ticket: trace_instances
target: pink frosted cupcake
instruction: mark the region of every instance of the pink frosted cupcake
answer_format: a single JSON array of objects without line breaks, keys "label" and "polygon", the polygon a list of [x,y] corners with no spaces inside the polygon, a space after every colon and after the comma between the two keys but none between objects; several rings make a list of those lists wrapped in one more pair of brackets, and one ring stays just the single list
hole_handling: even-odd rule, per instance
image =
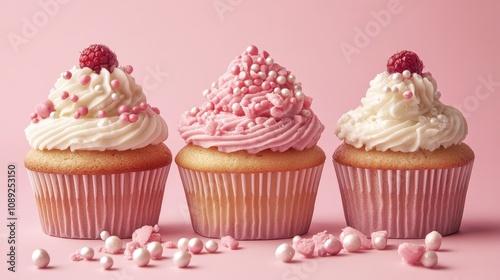
[{"label": "pink frosted cupcake", "polygon": [[474,159],[474,154],[471,148],[463,142],[467,134],[467,122],[458,109],[442,104],[436,82],[429,72],[422,73],[423,63],[414,52],[402,51],[391,57],[388,62],[387,70],[378,75],[370,82],[370,86],[359,107],[344,114],[337,123],[336,134],[344,143],[338,147],[333,156],[333,161],[338,179],[347,224],[367,234],[380,230],[387,230],[389,238],[423,238],[428,233],[435,230],[445,235],[457,232],[460,226],[470,177]]},{"label": "pink frosted cupcake", "polygon": [[131,237],[134,230],[144,225],[152,225],[158,222],[166,179],[172,159],[171,152],[163,143],[168,134],[166,123],[159,114],[158,109],[149,105],[142,90],[131,75],[132,66],[119,67],[115,54],[104,45],[93,45],[83,51],[80,57],[80,65],[62,73],[49,94],[48,100],[36,106],[36,112],[31,115],[32,122],[25,130],[27,140],[32,148],[25,157],[25,163],[32,186],[43,231],[49,235],[68,238],[97,239],[101,231],[106,230],[117,236],[124,238]]},{"label": "pink frosted cupcake", "polygon": [[180,134],[187,144],[177,155],[175,160],[179,168],[194,230],[201,235],[215,238],[230,235],[237,239],[270,239],[285,238],[306,233],[310,225],[318,187],[325,158],[323,150],[316,145],[324,128],[311,109],[312,98],[304,95],[301,85],[290,72],[275,62],[266,51],[259,52],[255,46],[249,46],[243,53],[232,61],[227,70],[212,87],[203,93],[207,101],[200,107],[195,107],[182,115],[179,125]]}]

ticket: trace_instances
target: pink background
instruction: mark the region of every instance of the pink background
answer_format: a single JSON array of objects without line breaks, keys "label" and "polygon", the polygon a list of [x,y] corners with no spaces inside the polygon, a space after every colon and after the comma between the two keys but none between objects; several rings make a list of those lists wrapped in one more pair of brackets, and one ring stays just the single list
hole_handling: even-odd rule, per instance
[{"label": "pink background", "polygon": [[[5,261],[7,252],[7,226],[0,226],[0,275],[44,279],[143,279],[148,276],[178,279],[210,278],[269,279],[323,279],[327,277],[378,278],[389,276],[420,279],[481,279],[498,277],[499,222],[498,159],[500,155],[496,147],[499,139],[500,71],[498,67],[500,43],[498,35],[500,4],[495,0],[461,1],[421,1],[399,0],[357,1],[273,1],[257,0],[153,1],[110,1],[40,0],[36,1],[16,1],[16,5],[0,4],[1,63],[0,74],[4,99],[0,113],[3,133],[1,157],[1,180],[5,183],[7,163],[16,163],[18,172],[17,215],[17,273],[8,273]],[[293,264],[282,264],[273,257],[275,248],[286,240],[243,242],[239,251],[220,250],[219,254],[193,256],[192,269],[178,270],[171,263],[172,251],[164,252],[165,260],[153,262],[149,268],[139,268],[119,256],[115,257],[115,270],[103,271],[97,262],[70,262],[68,256],[83,246],[99,246],[103,241],[63,240],[42,234],[27,176],[22,161],[29,148],[23,131],[36,104],[44,100],[60,73],[78,63],[79,52],[92,43],[105,43],[115,51],[121,64],[133,64],[135,80],[143,85],[150,103],[159,107],[170,128],[167,144],[175,154],[184,144],[176,130],[176,124],[182,112],[203,102],[201,92],[225,70],[230,60],[252,43],[270,52],[275,60],[292,71],[303,84],[304,92],[314,98],[313,108],[326,127],[319,144],[330,156],[339,142],[333,132],[337,120],[344,112],[357,106],[373,77],[384,70],[387,58],[398,50],[410,49],[418,53],[438,82],[443,102],[459,106],[468,119],[469,133],[466,141],[476,152],[475,166],[470,184],[461,231],[444,239],[438,267],[433,270],[402,264],[395,248],[404,240],[390,240],[386,251],[371,250],[355,254],[343,253],[336,257],[305,259],[297,255]],[[159,224],[165,241],[197,236],[191,229],[177,167],[172,165]],[[310,234],[325,230],[338,234],[345,224],[333,166],[329,159],[325,165]],[[31,252],[38,247],[46,248],[52,256],[51,269],[38,271],[30,261]],[[6,183],[0,193],[0,217],[7,218]],[[348,46],[351,53],[341,51]],[[410,240],[419,244],[423,240]]]}]

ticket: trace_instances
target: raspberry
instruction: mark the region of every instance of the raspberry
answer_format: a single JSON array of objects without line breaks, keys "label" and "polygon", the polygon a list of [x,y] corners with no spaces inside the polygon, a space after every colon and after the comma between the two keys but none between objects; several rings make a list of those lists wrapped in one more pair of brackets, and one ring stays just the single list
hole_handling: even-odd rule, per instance
[{"label": "raspberry", "polygon": [[79,59],[80,65],[79,63],[80,68],[88,67],[98,74],[99,74],[102,68],[106,68],[109,72],[113,72],[113,71],[118,65],[118,61],[115,53],[108,48],[107,46],[99,44],[93,44],[87,48],[82,51]]},{"label": "raspberry", "polygon": [[419,58],[417,54],[411,51],[404,50],[397,53],[390,57],[387,63],[387,71],[391,74],[397,72],[401,73],[405,70],[409,70],[412,73],[416,73],[421,75],[424,67],[423,62]]}]

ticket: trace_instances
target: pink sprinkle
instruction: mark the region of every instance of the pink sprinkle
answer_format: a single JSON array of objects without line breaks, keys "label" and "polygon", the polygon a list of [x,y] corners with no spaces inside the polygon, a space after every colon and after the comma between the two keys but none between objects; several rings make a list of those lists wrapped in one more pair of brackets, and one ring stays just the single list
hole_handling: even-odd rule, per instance
[{"label": "pink sprinkle", "polygon": [[270,82],[268,81],[263,81],[261,85],[263,90],[269,90],[271,87]]},{"label": "pink sprinkle", "polygon": [[329,239],[333,237],[334,236],[330,234],[326,232],[328,231],[322,231],[324,232],[320,232],[312,236],[312,240],[314,241],[316,247],[321,247],[324,243],[325,242]]},{"label": "pink sprinkle", "polygon": [[426,250],[425,245],[420,245],[409,243],[403,243],[398,246],[398,252],[404,261],[410,264],[416,264],[420,259],[422,255],[425,251]]},{"label": "pink sprinkle", "polygon": [[249,88],[249,92],[251,93],[255,93],[259,92],[259,87],[255,85],[251,85]]},{"label": "pink sprinkle", "polygon": [[80,250],[77,250],[76,253],[75,253],[71,255],[70,256],[70,260],[73,261],[82,261],[84,259],[82,255],[80,254]]},{"label": "pink sprinkle", "polygon": [[72,103],[73,102],[77,102],[79,99],[77,95],[73,95],[71,98]]},{"label": "pink sprinkle", "polygon": [[78,108],[78,113],[82,116],[86,116],[88,114],[89,110],[87,106],[82,106]]},{"label": "pink sprinkle", "polygon": [[160,110],[156,107],[151,107],[151,108],[156,114],[160,115]]},{"label": "pink sprinkle", "polygon": [[[153,226],[149,226],[147,225],[135,230],[132,235],[132,241],[136,241],[137,242],[142,246],[143,246],[150,242],[156,241],[161,242],[161,234],[158,233],[159,229],[158,225]],[[129,115],[129,119],[130,121],[130,117]]]},{"label": "pink sprinkle", "polygon": [[221,239],[221,245],[231,249],[232,250],[234,250],[238,248],[239,244],[240,243],[231,236],[223,236]]},{"label": "pink sprinkle", "polygon": [[260,65],[265,64],[265,58],[261,57],[258,57],[257,59],[257,63]]},{"label": "pink sprinkle", "polygon": [[90,82],[91,78],[91,77],[87,75],[84,75],[80,77],[79,81],[81,85],[86,85]]},{"label": "pink sprinkle", "polygon": [[44,119],[50,116],[51,111],[50,108],[50,104],[44,103],[36,105],[36,111],[39,117],[43,119]]},{"label": "pink sprinkle", "polygon": [[114,79],[112,80],[111,80],[110,84],[112,88],[118,88],[120,84],[120,82],[118,80]]},{"label": "pink sprinkle", "polygon": [[253,83],[253,84],[257,86],[261,86],[263,82],[263,80],[259,78],[258,78],[254,80]]},{"label": "pink sprinkle", "polygon": [[32,120],[38,118],[38,114],[36,113],[32,113],[30,116],[30,117]]},{"label": "pink sprinkle", "polygon": [[177,248],[177,244],[175,242],[171,241],[167,241],[161,244],[164,249],[175,249]]},{"label": "pink sprinkle", "polygon": [[263,57],[266,59],[271,55],[266,51],[264,49],[263,53]]},{"label": "pink sprinkle", "polygon": [[73,116],[75,119],[79,119],[81,116],[82,115],[78,112],[75,112]]},{"label": "pink sprinkle", "polygon": [[307,258],[311,257],[314,255],[315,247],[315,243],[313,239],[309,238],[302,238],[296,242],[292,243],[295,250],[299,253],[303,255]]},{"label": "pink sprinkle", "polygon": [[129,113],[121,113],[119,119],[123,122],[129,123],[127,122],[129,122],[129,118],[128,117]]},{"label": "pink sprinkle", "polygon": [[132,113],[130,115],[129,113],[128,119],[130,123],[134,123],[137,122],[138,118],[138,116],[136,114]]},{"label": "pink sprinkle", "polygon": [[34,124],[38,123],[39,121],[38,117],[37,119],[33,119],[32,122]]},{"label": "pink sprinkle", "polygon": [[413,94],[411,91],[406,91],[403,93],[403,97],[406,99],[408,99],[412,98]]},{"label": "pink sprinkle", "polygon": [[246,51],[251,55],[257,55],[258,53],[258,48],[256,46],[252,45],[251,45],[247,47]]},{"label": "pink sprinkle", "polygon": [[107,114],[106,113],[104,110],[99,110],[98,113],[98,118],[105,118]]},{"label": "pink sprinkle", "polygon": [[67,91],[63,91],[61,95],[61,99],[64,100],[68,98],[69,97],[69,93]]},{"label": "pink sprinkle", "polygon": [[69,71],[66,71],[62,73],[61,76],[65,79],[71,79],[72,75],[73,74]]},{"label": "pink sprinkle", "polygon": [[131,241],[127,243],[126,243],[124,252],[125,258],[125,259],[129,260],[133,259],[132,258],[133,253],[136,249],[141,248],[141,244],[139,242],[135,241]]},{"label": "pink sprinkle", "polygon": [[236,65],[232,67],[231,72],[233,75],[238,75],[240,72],[240,67],[237,65]]},{"label": "pink sprinkle", "polygon": [[148,104],[145,102],[141,102],[139,105],[139,109],[142,110],[146,110],[148,108]]},{"label": "pink sprinkle", "polygon": [[123,67],[123,69],[126,73],[131,74],[133,71],[133,67],[131,65],[127,65]]},{"label": "pink sprinkle", "polygon": [[241,93],[245,94],[248,93],[248,87],[244,86],[242,87],[241,88]]},{"label": "pink sprinkle", "polygon": [[130,110],[129,106],[125,104],[124,104],[120,106],[119,105],[118,112],[119,114],[128,113]]},{"label": "pink sprinkle", "polygon": [[362,233],[362,232],[351,227],[347,227],[341,230],[346,237],[349,234],[356,234],[361,240],[362,248],[365,249],[370,249],[372,246],[371,242],[366,235]]}]

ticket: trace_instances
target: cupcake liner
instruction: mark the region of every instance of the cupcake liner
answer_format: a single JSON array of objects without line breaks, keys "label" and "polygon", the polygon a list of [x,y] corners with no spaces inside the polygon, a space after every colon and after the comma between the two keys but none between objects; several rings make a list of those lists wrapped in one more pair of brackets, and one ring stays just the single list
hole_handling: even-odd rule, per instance
[{"label": "cupcake liner", "polygon": [[271,239],[287,238],[306,233],[311,223],[317,191],[323,167],[322,164],[311,168],[293,171],[252,173],[230,173],[202,172],[184,168],[179,166],[179,171],[184,187],[192,224],[194,231],[205,237],[218,238],[228,235],[240,240]]},{"label": "cupcake liner", "polygon": [[165,185],[170,165],[147,171],[99,175],[78,175],[45,173],[28,170],[29,176],[37,205],[42,229],[46,234],[59,237],[81,239],[99,239],[101,231],[105,230],[121,238],[130,238],[134,230],[145,225],[153,225],[158,223]]},{"label": "cupcake liner", "polygon": [[424,238],[426,234],[434,230],[446,235],[455,233],[459,230],[462,218],[468,185],[472,169],[473,162],[457,168],[417,170],[387,170],[360,168],[343,165],[334,161],[334,167],[337,175],[343,206],[345,218],[348,226],[355,228],[368,235],[375,231],[382,230],[387,230],[389,238]]}]

